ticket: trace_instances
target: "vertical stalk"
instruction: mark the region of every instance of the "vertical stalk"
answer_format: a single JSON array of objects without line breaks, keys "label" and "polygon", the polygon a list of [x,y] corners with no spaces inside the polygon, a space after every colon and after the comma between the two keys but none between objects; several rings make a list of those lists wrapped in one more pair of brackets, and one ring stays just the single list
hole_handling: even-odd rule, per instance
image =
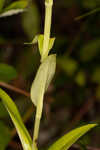
[{"label": "vertical stalk", "polygon": [[[49,50],[48,50],[50,38],[51,22],[52,14],[52,10],[53,0],[45,0],[45,19],[44,34],[43,48],[42,59],[41,57],[41,62],[45,61],[44,60],[48,55]],[[38,103],[36,111],[35,125],[34,128],[33,141],[33,145],[32,150],[38,150],[37,145],[37,141],[39,132],[40,122],[42,114],[43,102],[43,96],[45,95],[40,95],[39,103]]]},{"label": "vertical stalk", "polygon": [[[33,145],[35,148],[35,150],[38,150],[37,145],[38,136],[39,132],[40,122],[42,114],[43,102],[43,95],[41,95],[40,98],[39,102],[36,109],[36,115],[34,128],[33,141]],[[33,148],[32,150],[34,150]]]},{"label": "vertical stalk", "polygon": [[45,21],[44,32],[44,36],[43,47],[42,60],[40,61],[44,62],[43,61],[48,55],[49,49],[48,51],[50,37],[51,23],[52,14],[52,10],[53,0],[46,0],[45,3]]}]

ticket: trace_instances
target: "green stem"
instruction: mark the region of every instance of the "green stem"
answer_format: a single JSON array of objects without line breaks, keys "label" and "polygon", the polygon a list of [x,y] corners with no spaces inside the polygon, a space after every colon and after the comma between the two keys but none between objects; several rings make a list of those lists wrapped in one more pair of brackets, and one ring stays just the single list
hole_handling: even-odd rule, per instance
[{"label": "green stem", "polygon": [[40,122],[42,114],[43,102],[43,95],[41,95],[39,102],[37,106],[36,113],[35,123],[34,128],[33,141],[33,145],[35,148],[35,150],[38,150],[37,145],[38,136],[39,132]]},{"label": "green stem", "polygon": [[53,0],[49,0],[45,2],[45,20],[44,35],[43,47],[42,60],[40,61],[44,62],[43,61],[48,55],[49,50],[48,50],[50,38],[51,23],[52,14],[52,10]]},{"label": "green stem", "polygon": [[[44,34],[43,49],[43,51],[41,61],[42,63],[44,60],[48,55],[49,51],[48,46],[49,48],[50,34],[51,26],[52,10],[53,0],[46,0],[45,3],[45,21]],[[41,94],[43,95],[40,95],[40,98],[38,102],[39,102],[37,105],[36,115],[34,128],[33,141],[33,145],[32,150],[34,150],[35,147],[35,150],[38,150],[37,145],[37,141],[39,132],[40,122],[42,114],[43,102],[43,96],[45,95]],[[45,92],[41,92],[43,93]]]}]

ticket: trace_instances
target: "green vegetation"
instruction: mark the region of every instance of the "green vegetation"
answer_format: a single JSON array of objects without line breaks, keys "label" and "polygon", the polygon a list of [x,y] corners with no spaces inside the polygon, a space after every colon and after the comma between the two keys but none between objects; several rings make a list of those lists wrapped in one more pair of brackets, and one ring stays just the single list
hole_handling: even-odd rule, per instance
[{"label": "green vegetation", "polygon": [[[96,58],[99,54],[100,43],[100,39],[97,37],[92,40],[88,39],[88,40],[81,49],[76,54],[72,54],[74,49],[80,49],[78,43],[83,43],[81,35],[85,30],[88,23],[83,24],[79,34],[73,41],[68,51],[62,51],[60,56],[57,48],[68,42],[64,37],[61,39],[58,37],[55,44],[55,37],[51,38],[51,32],[53,0],[45,0],[45,13],[44,30],[44,34],[35,35],[34,26],[39,32],[39,15],[38,10],[35,5],[33,5],[31,1],[29,3],[25,0],[16,1],[11,3],[9,2],[7,3],[3,0],[1,0],[0,5],[0,20],[4,19],[9,16],[15,17],[15,13],[16,14],[22,13],[21,16],[22,25],[28,40],[34,36],[33,42],[24,42],[24,49],[20,56],[14,62],[14,66],[9,65],[5,63],[0,63],[0,85],[6,88],[21,94],[27,97],[30,101],[26,102],[26,97],[24,102],[24,98],[14,95],[14,98],[10,98],[6,92],[0,87],[0,97],[2,101],[0,101],[0,112],[1,116],[0,125],[0,146],[1,150],[5,150],[10,143],[13,139],[17,132],[19,136],[22,146],[23,150],[37,150],[42,148],[38,146],[40,126],[42,121],[43,121],[45,127],[45,122],[49,125],[49,121],[45,119],[41,120],[43,112],[44,96],[50,89],[51,82],[54,76],[55,75],[55,84],[51,87],[51,91],[54,90],[54,96],[50,97],[50,99],[48,95],[49,102],[45,104],[47,105],[46,112],[49,117],[51,104],[53,112],[57,108],[63,106],[63,111],[66,105],[73,108],[73,104],[78,107],[83,104],[82,97],[91,97],[91,104],[89,100],[78,112],[72,120],[69,126],[65,127],[66,118],[64,121],[62,128],[63,134],[65,129],[72,129],[74,126],[74,129],[63,136],[54,143],[46,147],[47,150],[66,150],[70,148],[76,141],[90,130],[98,125],[96,123],[92,123],[76,128],[76,124],[80,126],[82,117],[87,113],[93,104],[94,96],[98,99],[100,98],[99,90],[100,78],[100,72],[99,65],[92,69],[91,62],[96,63]],[[94,9],[87,13],[75,18],[74,20],[80,20],[93,14],[100,11],[97,7],[98,1],[89,6],[90,1],[87,3],[79,4],[88,9]],[[10,129],[10,123],[7,127],[2,119],[9,117],[5,111],[7,110],[16,129]],[[24,82],[28,83],[26,89],[31,89],[29,93],[23,90],[10,85],[10,83],[22,85],[22,89],[24,86]],[[92,95],[92,87],[87,87],[88,83],[88,77],[90,82],[97,84],[96,95]],[[10,37],[6,38],[1,35],[0,40],[2,44],[13,41],[16,46],[16,40],[10,39]],[[31,133],[33,130],[33,137],[25,127],[24,122],[27,122],[31,127]],[[37,44],[39,52],[33,55],[33,48]],[[13,99],[21,99],[20,103],[16,105]],[[0,54],[0,58],[2,61],[4,53],[1,48]],[[61,88],[61,92],[55,91],[64,85],[65,87],[64,92]],[[33,109],[32,102],[36,108],[36,113],[33,114]],[[86,144],[79,144],[82,149],[84,146],[86,150]],[[75,84],[69,94],[68,90],[70,86],[71,88]],[[73,4],[73,1],[70,1],[66,6]],[[66,117],[66,110],[61,118]],[[56,114],[56,119],[60,119],[59,114]],[[32,84],[27,82],[28,79],[31,78],[30,83],[33,80]],[[34,115],[34,132],[32,121]],[[58,131],[58,125],[60,128],[61,125],[57,123],[56,128]],[[94,118],[92,122],[100,122]],[[19,112],[20,110],[23,115],[23,120]],[[38,53],[40,53],[40,67],[39,64],[39,58]],[[87,72],[90,70],[90,79]],[[34,81],[33,79],[33,66],[34,68]],[[17,109],[17,105],[20,105],[19,110]],[[31,22],[32,18],[32,16],[35,20]],[[19,38],[17,42],[23,40]],[[27,47],[32,50],[27,51]],[[15,56],[19,53],[15,51]],[[55,74],[56,71],[56,65],[57,67],[57,74]],[[88,31],[93,35],[92,31]],[[68,87],[64,84],[68,83]],[[75,93],[77,95],[74,100]],[[30,118],[30,122],[26,121]],[[5,108],[1,105],[4,104]],[[89,123],[89,120],[85,121]],[[55,51],[52,50],[54,47]],[[82,124],[84,121],[83,117]],[[37,66],[39,66],[38,71]],[[51,120],[51,121],[53,125],[53,121]],[[90,135],[89,139],[92,137]],[[71,110],[68,111],[71,113]],[[36,13],[36,15],[32,14]],[[75,90],[73,93],[73,89]],[[86,37],[89,38],[89,36]]]}]

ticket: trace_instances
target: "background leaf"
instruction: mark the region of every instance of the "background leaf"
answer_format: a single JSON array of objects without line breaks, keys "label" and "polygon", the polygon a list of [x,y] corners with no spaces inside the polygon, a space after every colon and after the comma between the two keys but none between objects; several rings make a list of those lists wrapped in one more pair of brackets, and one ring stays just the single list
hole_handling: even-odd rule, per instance
[{"label": "background leaf", "polygon": [[0,150],[5,150],[5,149],[10,141],[11,140],[11,136],[10,131],[6,125],[1,121],[0,122]]},{"label": "background leaf", "polygon": [[1,100],[0,102],[0,118],[2,118],[8,116],[7,110],[5,108]]},{"label": "background leaf", "polygon": [[77,70],[78,64],[75,60],[69,57],[64,58],[66,57],[60,58],[60,56],[57,60],[57,62],[61,67],[67,74],[67,75],[72,76],[75,72]]},{"label": "background leaf", "polygon": [[0,18],[5,17],[6,17],[18,14],[23,12],[25,10],[21,9],[13,9],[9,10],[0,14]]},{"label": "background leaf", "polygon": [[28,5],[28,1],[24,0],[20,0],[22,1],[17,1],[12,3],[4,9],[0,15],[0,18],[9,16],[17,14],[23,12],[24,10]]},{"label": "background leaf", "polygon": [[7,64],[0,63],[0,81],[4,81],[7,82],[11,80],[12,80],[17,77],[17,73],[14,67],[11,66]]},{"label": "background leaf", "polygon": [[84,62],[90,61],[98,54],[100,46],[100,39],[95,39],[97,40],[94,40],[90,42],[83,47],[80,52],[80,59]]},{"label": "background leaf", "polygon": [[28,5],[28,1],[26,0],[19,0],[21,1],[17,1],[12,3],[3,10],[6,11],[13,9],[25,9]]},{"label": "background leaf", "polygon": [[1,12],[4,5],[5,0],[0,0],[0,12]]},{"label": "background leaf", "polygon": [[40,20],[39,12],[37,6],[34,4],[35,5],[31,4],[27,11],[22,15],[22,24],[24,31],[26,34],[26,36],[27,34],[30,39],[30,41],[33,37],[34,36],[39,32],[39,28]]}]

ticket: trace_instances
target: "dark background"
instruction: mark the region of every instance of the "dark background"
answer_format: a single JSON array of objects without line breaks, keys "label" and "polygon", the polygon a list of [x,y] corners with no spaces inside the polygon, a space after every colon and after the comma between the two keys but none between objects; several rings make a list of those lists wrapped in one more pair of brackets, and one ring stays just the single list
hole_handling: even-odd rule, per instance
[{"label": "dark background", "polygon": [[[79,20],[76,20],[76,17],[83,15],[100,7],[100,0],[58,0],[54,0],[51,37],[57,37],[53,48],[51,53],[57,53],[57,67],[55,76],[45,95],[44,102],[43,116],[41,121],[39,141],[39,147],[44,149],[62,135],[68,131],[74,128],[87,123],[100,123],[100,11],[96,12]],[[28,11],[21,14],[10,16],[11,17],[0,18],[0,63],[8,64],[12,66],[16,69],[17,73],[17,77],[7,83],[6,80],[0,81],[0,85],[13,99],[17,105],[27,127],[31,135],[33,134],[33,129],[35,113],[35,109],[28,96],[32,82],[34,78],[40,63],[40,57],[37,44],[33,45],[25,45],[24,42],[31,42],[34,36],[38,34],[43,33],[44,23],[44,0],[33,0],[31,4],[29,1]],[[76,145],[73,146],[74,149],[95,149],[100,147],[100,128],[98,127],[87,134],[77,142],[80,147]],[[10,128],[12,134],[13,126],[7,113],[4,108],[0,101],[0,107],[3,109],[0,109],[0,122],[4,124],[5,128]],[[17,135],[14,133],[13,139],[11,139],[6,149],[14,150],[21,149],[20,143]],[[14,87],[27,91],[26,96],[17,92],[15,92]],[[14,0],[7,0],[5,7],[13,1]],[[12,90],[6,85],[13,85]],[[2,138],[4,135],[2,132]],[[6,83],[5,85],[1,82]]]}]

